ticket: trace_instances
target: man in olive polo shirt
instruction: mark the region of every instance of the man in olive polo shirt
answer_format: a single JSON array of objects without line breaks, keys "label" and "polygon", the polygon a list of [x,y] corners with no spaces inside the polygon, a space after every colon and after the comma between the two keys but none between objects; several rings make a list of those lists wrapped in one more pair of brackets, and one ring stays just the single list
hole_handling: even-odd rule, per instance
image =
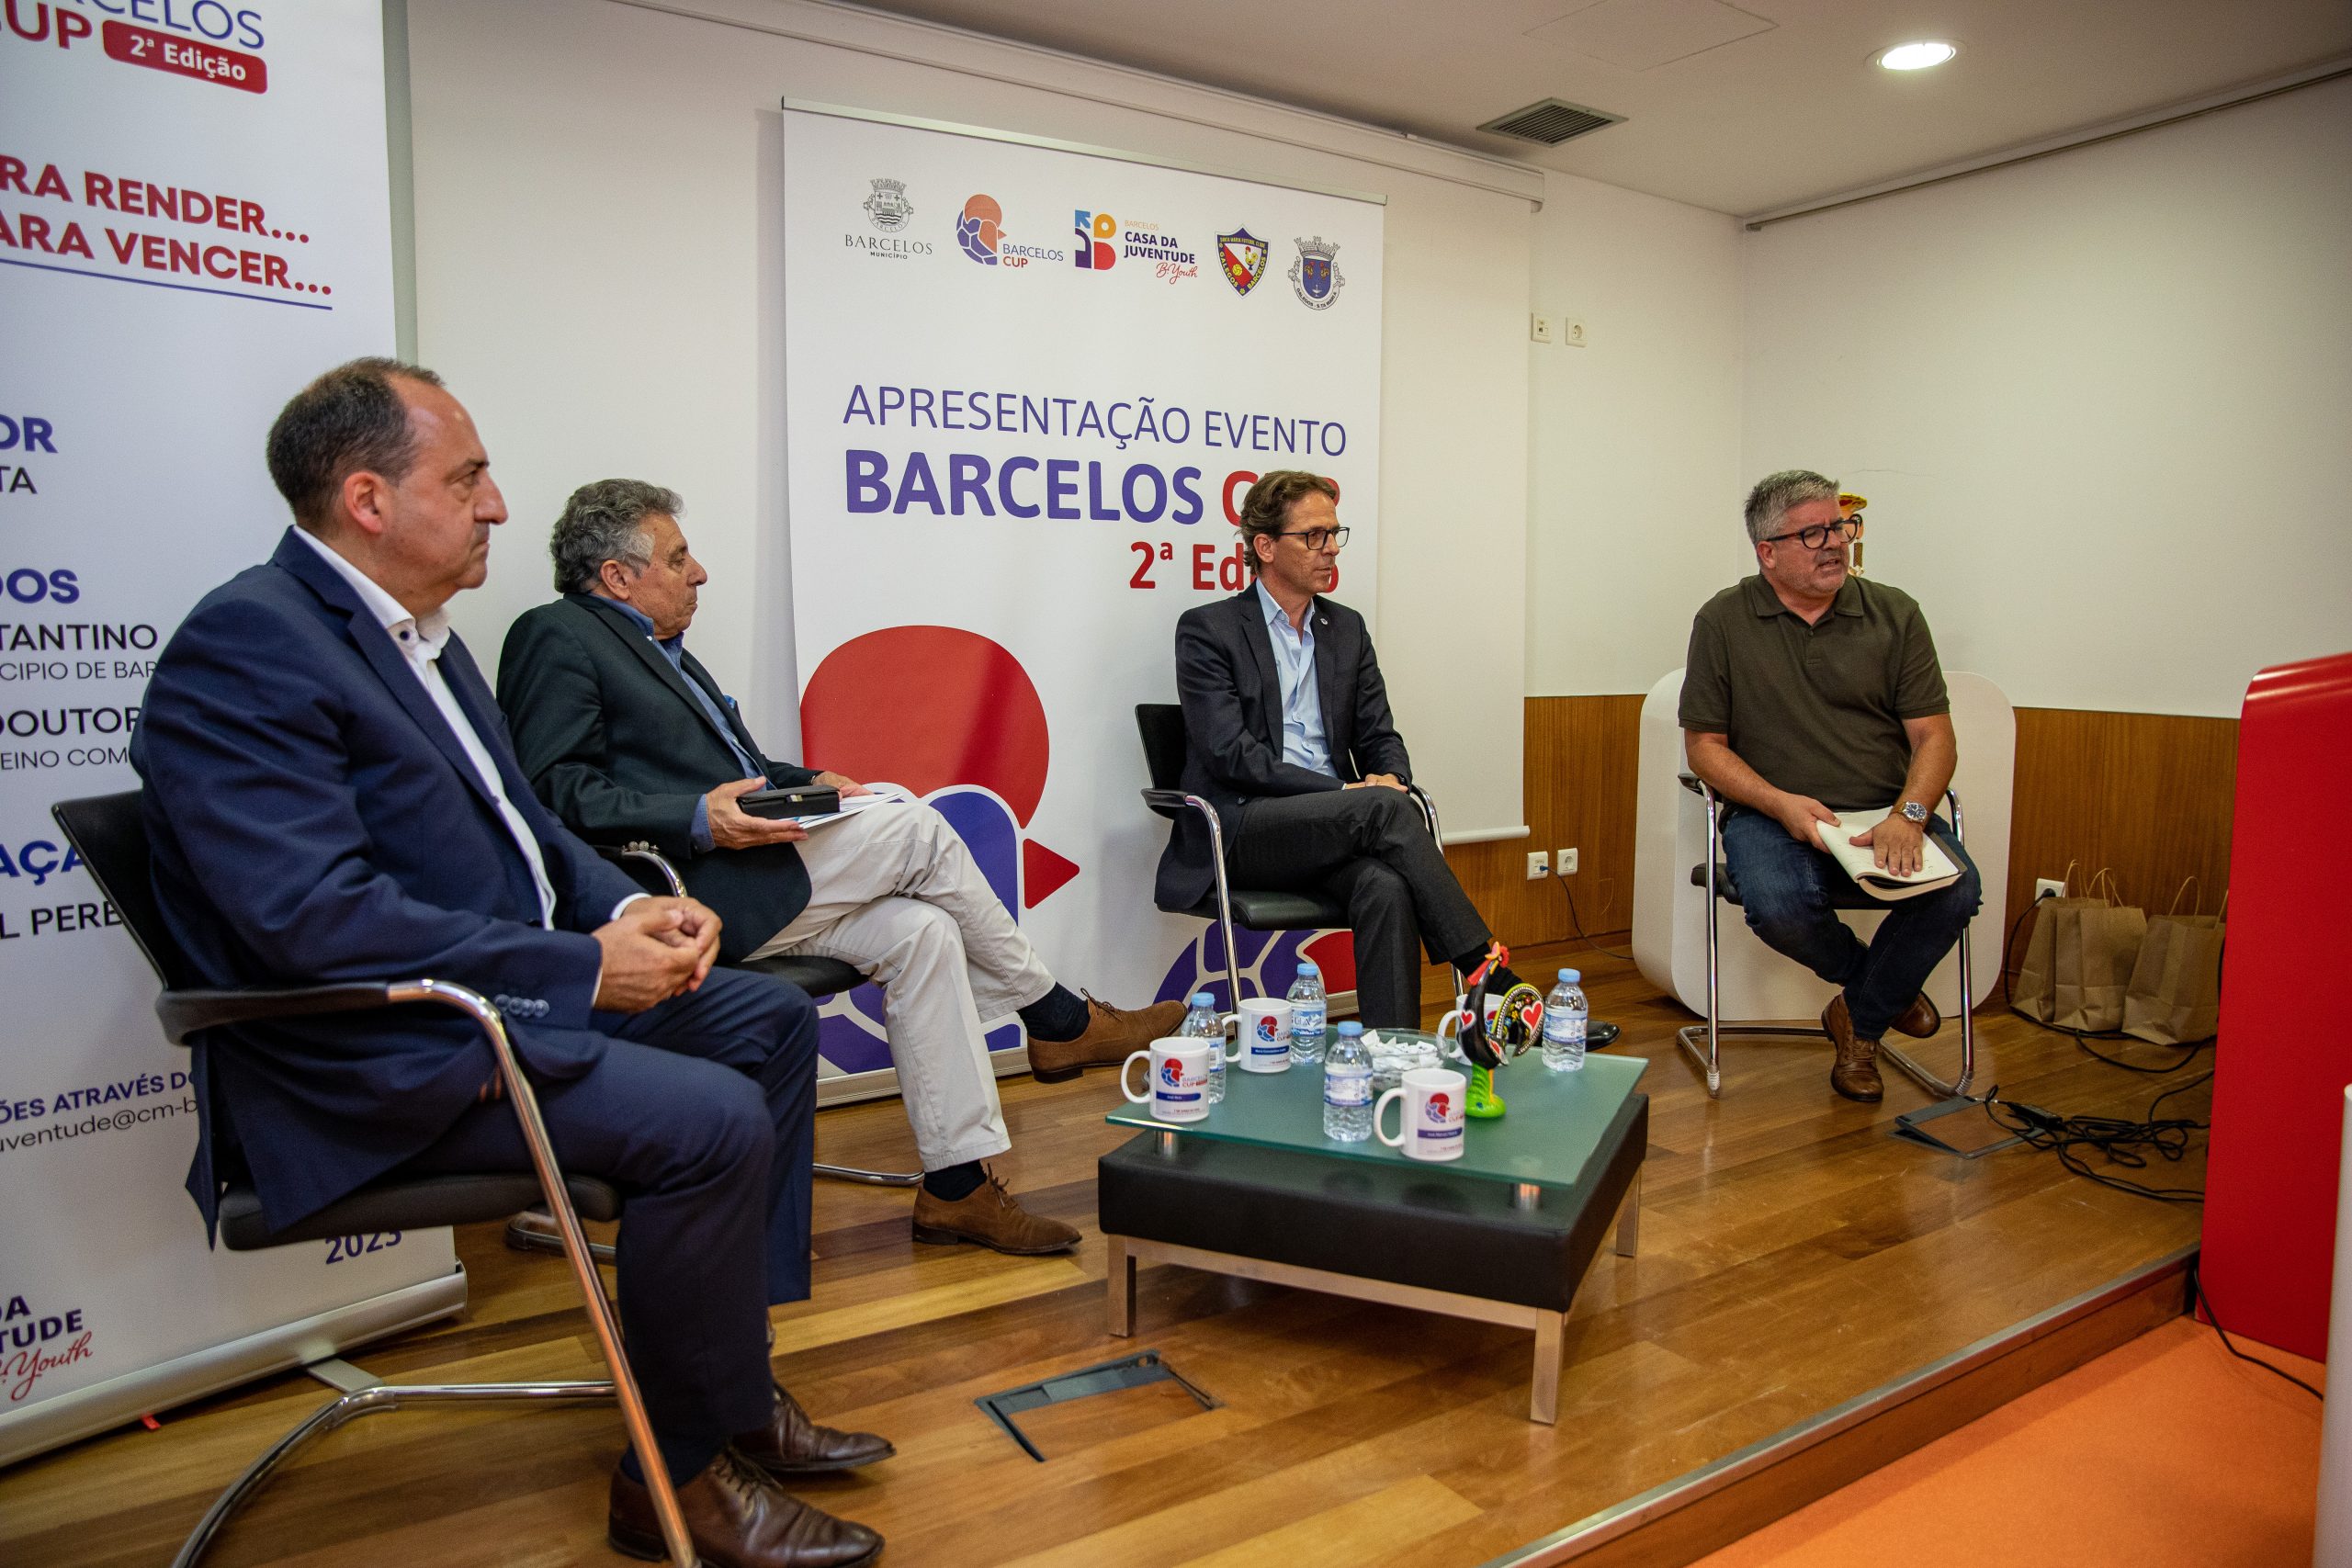
[{"label": "man in olive polo shirt", "polygon": [[[1875,1048],[1887,1027],[1918,1038],[1933,1034],[1942,1021],[1921,987],[1979,908],[1979,875],[1945,822],[1934,817],[1958,756],[1945,686],[1925,615],[1905,592],[1849,574],[1849,524],[1842,521],[1837,483],[1807,470],[1771,474],[1750,491],[1744,515],[1760,572],[1713,596],[1694,618],[1679,710],[1690,768],[1730,805],[1721,836],[1748,924],[1766,943],[1842,988],[1822,1015],[1825,1031],[1838,1049],[1830,1084],[1840,1096],[1871,1103],[1883,1098]],[[1928,832],[1962,873],[1958,882],[1892,904],[1867,946],[1830,909],[1827,892],[1847,875],[1817,843],[1815,822],[1838,823],[1839,811],[1885,809],[1896,809],[1856,844],[1868,844],[1878,865],[1904,874],[1917,869]]]}]

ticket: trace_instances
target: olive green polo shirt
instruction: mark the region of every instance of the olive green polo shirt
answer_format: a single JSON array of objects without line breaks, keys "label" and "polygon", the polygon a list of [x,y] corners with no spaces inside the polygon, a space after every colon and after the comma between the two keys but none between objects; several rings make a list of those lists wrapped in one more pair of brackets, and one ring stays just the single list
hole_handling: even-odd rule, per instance
[{"label": "olive green polo shirt", "polygon": [[1759,573],[1709,599],[1694,617],[1679,709],[1680,728],[1727,735],[1730,749],[1775,788],[1815,798],[1834,810],[1884,807],[1898,800],[1912,753],[1903,721],[1950,712],[1949,699],[1927,620],[1911,596],[1883,583],[1849,576],[1827,612],[1812,626],[1787,609]]}]

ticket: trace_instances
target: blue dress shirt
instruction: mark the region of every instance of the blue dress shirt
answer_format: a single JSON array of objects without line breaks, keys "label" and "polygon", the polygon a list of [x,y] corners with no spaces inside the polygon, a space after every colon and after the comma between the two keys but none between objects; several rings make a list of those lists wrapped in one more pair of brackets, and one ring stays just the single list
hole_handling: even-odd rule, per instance
[{"label": "blue dress shirt", "polygon": [[1261,581],[1256,585],[1275,656],[1282,704],[1283,761],[1332,777],[1338,776],[1329,753],[1316,669],[1312,600],[1302,625],[1295,631],[1286,614]]}]

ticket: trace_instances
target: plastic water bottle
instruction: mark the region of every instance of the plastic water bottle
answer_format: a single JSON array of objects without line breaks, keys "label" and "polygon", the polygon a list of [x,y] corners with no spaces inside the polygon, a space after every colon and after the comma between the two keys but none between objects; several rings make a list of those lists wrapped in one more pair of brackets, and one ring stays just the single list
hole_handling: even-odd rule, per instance
[{"label": "plastic water bottle", "polygon": [[1189,1010],[1176,1031],[1177,1037],[1204,1039],[1212,1043],[1205,1095],[1207,1103],[1218,1103],[1224,1099],[1226,1087],[1226,1064],[1224,1056],[1224,1027],[1216,1010],[1213,992],[1200,991],[1191,996]]},{"label": "plastic water bottle", "polygon": [[1589,1005],[1579,984],[1580,973],[1573,969],[1559,970],[1557,983],[1545,999],[1542,1028],[1543,1032],[1542,1059],[1545,1067],[1556,1071],[1576,1071],[1584,1066]]},{"label": "plastic water bottle", "polygon": [[1291,1055],[1295,1062],[1313,1064],[1323,1060],[1326,1035],[1327,998],[1317,963],[1306,962],[1300,964],[1297,977],[1286,996],[1292,1006]]},{"label": "plastic water bottle", "polygon": [[1370,1054],[1363,1043],[1362,1022],[1351,1020],[1340,1023],[1337,1039],[1327,1054],[1323,1081],[1323,1130],[1326,1137],[1336,1142],[1363,1142],[1372,1136],[1373,1066]]}]

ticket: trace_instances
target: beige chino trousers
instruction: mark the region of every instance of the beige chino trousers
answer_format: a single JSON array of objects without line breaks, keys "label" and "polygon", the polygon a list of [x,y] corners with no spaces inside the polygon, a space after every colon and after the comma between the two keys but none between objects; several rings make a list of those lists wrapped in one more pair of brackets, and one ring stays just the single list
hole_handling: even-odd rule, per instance
[{"label": "beige chino trousers", "polygon": [[812,829],[797,848],[811,882],[811,901],[790,923],[751,953],[752,959],[796,953],[847,962],[884,989],[885,1031],[923,1168],[933,1170],[1003,1153],[1010,1146],[982,1024],[1046,997],[1056,982],[945,819],[927,805],[892,803]]}]

